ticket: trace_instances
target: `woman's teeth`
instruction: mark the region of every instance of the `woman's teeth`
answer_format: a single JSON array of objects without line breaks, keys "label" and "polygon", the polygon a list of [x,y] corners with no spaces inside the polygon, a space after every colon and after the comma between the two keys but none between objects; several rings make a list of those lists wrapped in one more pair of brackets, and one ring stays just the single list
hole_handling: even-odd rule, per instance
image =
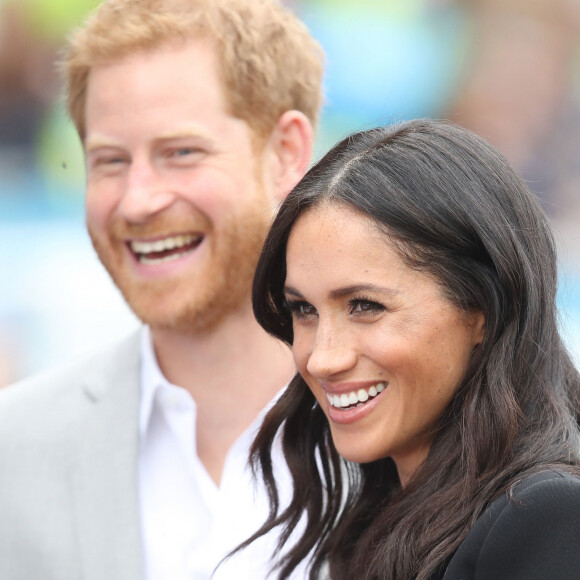
[{"label": "woman's teeth", "polygon": [[333,394],[327,393],[327,397],[330,404],[332,406],[339,409],[362,405],[370,399],[374,398],[386,388],[386,383],[381,382],[366,389],[361,389],[347,393],[337,394]]}]

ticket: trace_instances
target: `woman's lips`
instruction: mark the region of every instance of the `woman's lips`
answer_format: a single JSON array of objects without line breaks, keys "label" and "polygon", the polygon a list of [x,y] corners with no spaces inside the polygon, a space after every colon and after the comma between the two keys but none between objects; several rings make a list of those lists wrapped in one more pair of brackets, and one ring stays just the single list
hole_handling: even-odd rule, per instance
[{"label": "woman's lips", "polygon": [[348,424],[356,422],[371,413],[380,402],[382,395],[388,388],[388,382],[380,381],[368,387],[355,389],[339,393],[327,391],[327,398],[328,402],[327,413],[329,419],[335,423],[340,424]]},{"label": "woman's lips", "polygon": [[327,391],[327,398],[331,406],[338,409],[344,409],[365,404],[368,400],[373,398],[385,390],[386,386],[386,383],[381,381],[367,388],[361,388],[339,394],[333,394]]}]

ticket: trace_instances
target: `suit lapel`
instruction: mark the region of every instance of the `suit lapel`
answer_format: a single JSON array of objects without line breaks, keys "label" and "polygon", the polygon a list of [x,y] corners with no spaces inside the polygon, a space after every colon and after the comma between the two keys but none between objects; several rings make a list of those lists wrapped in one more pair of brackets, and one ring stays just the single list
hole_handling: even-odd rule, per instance
[{"label": "suit lapel", "polygon": [[95,371],[94,376],[85,380],[86,408],[73,429],[73,486],[75,512],[78,516],[78,534],[83,567],[83,580],[139,580],[143,579],[138,493],[138,425],[140,390],[140,359],[139,338],[137,334],[113,351],[105,367]]}]

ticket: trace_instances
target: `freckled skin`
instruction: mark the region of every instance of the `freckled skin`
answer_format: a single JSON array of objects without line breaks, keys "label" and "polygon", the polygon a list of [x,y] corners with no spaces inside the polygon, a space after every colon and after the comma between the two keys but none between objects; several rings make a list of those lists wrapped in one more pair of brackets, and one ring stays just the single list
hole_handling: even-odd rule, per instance
[{"label": "freckled skin", "polygon": [[[345,206],[328,204],[306,212],[298,219],[290,235],[287,248],[286,298],[292,304],[294,335],[293,353],[297,367],[328,417],[334,442],[340,454],[350,460],[363,463],[389,456],[395,460],[402,482],[409,478],[427,454],[438,420],[453,396],[466,371],[473,348],[482,341],[484,322],[482,313],[467,313],[458,309],[445,298],[440,287],[433,278],[406,265],[384,234],[379,231],[370,219]],[[346,424],[337,423],[329,416],[326,390],[356,383],[376,383],[384,380],[388,385],[370,414],[352,423]]]}]

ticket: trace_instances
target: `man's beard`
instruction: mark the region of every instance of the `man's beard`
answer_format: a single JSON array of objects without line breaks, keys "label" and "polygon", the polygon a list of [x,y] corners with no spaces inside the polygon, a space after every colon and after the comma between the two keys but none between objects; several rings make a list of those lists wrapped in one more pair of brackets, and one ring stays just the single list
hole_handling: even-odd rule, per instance
[{"label": "man's beard", "polygon": [[[249,208],[245,215],[237,215],[228,223],[222,222],[218,234],[213,229],[209,233],[209,239],[203,242],[211,244],[208,256],[198,270],[194,267],[192,272],[187,269],[179,275],[156,279],[137,279],[126,264],[127,257],[122,255],[119,239],[112,246],[109,236],[104,243],[89,225],[89,233],[98,256],[134,313],[144,322],[154,329],[167,330],[188,334],[200,334],[213,331],[231,314],[250,305],[251,284],[255,268],[266,233],[271,221],[271,207],[265,201]],[[186,226],[176,229],[176,223],[170,231],[190,231]]]}]

